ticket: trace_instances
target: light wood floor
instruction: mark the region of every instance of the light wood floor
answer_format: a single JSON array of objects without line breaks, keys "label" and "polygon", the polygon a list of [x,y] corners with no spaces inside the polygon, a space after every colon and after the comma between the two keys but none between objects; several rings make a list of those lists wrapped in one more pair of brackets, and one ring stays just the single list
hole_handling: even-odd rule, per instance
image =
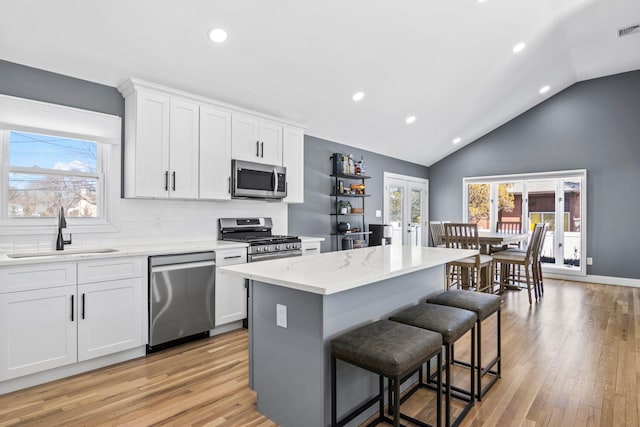
[{"label": "light wood floor", "polygon": [[[462,426],[584,426],[640,426],[640,289],[546,280],[543,301],[529,307],[526,292],[511,291],[506,294],[503,309],[503,376],[466,417]],[[144,426],[148,425],[203,426],[269,426],[276,425],[255,410],[255,395],[248,387],[247,332],[240,330],[63,380],[0,396],[0,425],[87,426],[113,425]],[[490,332],[495,330],[489,322],[483,329],[485,350],[493,349]],[[412,401],[406,404],[429,417],[430,409]],[[465,346],[456,346],[457,355],[464,356]]]}]

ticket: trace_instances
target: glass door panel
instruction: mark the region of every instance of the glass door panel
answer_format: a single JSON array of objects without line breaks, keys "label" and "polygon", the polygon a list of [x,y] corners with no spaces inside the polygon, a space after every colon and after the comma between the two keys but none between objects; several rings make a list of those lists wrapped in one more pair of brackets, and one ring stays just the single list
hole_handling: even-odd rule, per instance
[{"label": "glass door panel", "polygon": [[392,225],[392,245],[403,245],[403,227],[404,219],[403,221],[404,211],[404,183],[390,183],[388,189],[388,196],[389,215],[388,224]]},{"label": "glass door panel", "polygon": [[563,265],[571,267],[580,267],[580,261],[582,250],[581,219],[581,178],[576,177],[574,178],[568,178],[564,179],[562,185],[563,189],[564,211],[563,215],[564,229],[564,240],[563,244],[564,250],[564,256]]},{"label": "glass door panel", "polygon": [[423,212],[422,214],[423,204],[423,192],[421,187],[414,187],[409,184],[409,220],[408,226],[409,228],[409,241],[407,244],[415,246],[422,246],[422,220]]},{"label": "glass door panel", "polygon": [[498,192],[497,221],[506,222],[522,222],[522,182],[509,182],[507,183],[498,183]]},{"label": "glass door panel", "polygon": [[536,223],[546,223],[547,229],[541,259],[543,263],[556,264],[556,253],[555,249],[557,244],[556,239],[556,180],[532,180],[527,181],[529,222],[529,233],[531,233]]},{"label": "glass door panel", "polygon": [[492,229],[490,222],[490,183],[475,183],[468,185],[468,218],[470,223],[476,223],[479,229],[486,230]]}]

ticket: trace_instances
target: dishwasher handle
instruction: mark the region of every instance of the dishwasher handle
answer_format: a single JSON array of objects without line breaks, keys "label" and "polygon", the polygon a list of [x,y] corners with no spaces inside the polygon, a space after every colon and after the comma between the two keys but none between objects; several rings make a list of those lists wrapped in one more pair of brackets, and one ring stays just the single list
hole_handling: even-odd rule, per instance
[{"label": "dishwasher handle", "polygon": [[215,266],[215,261],[204,261],[202,262],[197,262],[177,264],[173,264],[157,266],[152,266],[151,273],[154,273],[166,271],[173,271],[177,270],[195,268],[202,267]]}]

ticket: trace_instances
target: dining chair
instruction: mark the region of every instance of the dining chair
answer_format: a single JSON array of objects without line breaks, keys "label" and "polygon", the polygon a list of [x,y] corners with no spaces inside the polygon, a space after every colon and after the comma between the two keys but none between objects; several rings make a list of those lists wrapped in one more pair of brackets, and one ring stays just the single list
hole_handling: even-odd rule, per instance
[{"label": "dining chair", "polygon": [[447,290],[454,286],[460,288],[493,293],[493,259],[491,255],[480,254],[480,248],[477,224],[461,223],[444,223],[445,246],[448,248],[467,249],[473,249],[479,251],[476,255],[451,262],[447,264]]},{"label": "dining chair", "polygon": [[500,264],[500,288],[503,289],[508,279],[508,274],[511,267],[522,267],[524,270],[529,302],[532,305],[532,299],[531,290],[533,289],[536,302],[539,298],[538,284],[534,281],[534,277],[537,277],[537,273],[536,250],[546,226],[542,222],[535,225],[530,242],[526,250],[508,250],[497,252],[492,255],[495,262]]},{"label": "dining chair", "polygon": [[435,247],[444,247],[444,224],[440,221],[429,221],[429,226],[431,238],[432,246]]},{"label": "dining chair", "polygon": [[[495,229],[496,233],[519,234],[522,233],[522,222],[520,221],[515,222],[509,221],[497,221]],[[490,253],[501,250],[504,250],[508,248],[508,245],[498,246],[490,246]],[[520,242],[513,244],[513,247],[517,247],[520,248]]]},{"label": "dining chair", "polygon": [[547,224],[545,223],[541,232],[535,249],[534,250],[535,267],[534,270],[534,282],[538,290],[539,297],[544,294],[543,280],[541,262],[542,251],[544,246],[544,241],[546,236]]}]

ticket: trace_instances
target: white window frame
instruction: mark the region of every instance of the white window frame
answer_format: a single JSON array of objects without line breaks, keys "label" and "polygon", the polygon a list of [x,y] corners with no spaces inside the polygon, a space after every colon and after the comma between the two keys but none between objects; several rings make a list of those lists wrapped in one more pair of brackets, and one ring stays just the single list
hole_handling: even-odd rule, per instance
[{"label": "white window frame", "polygon": [[0,233],[7,235],[25,235],[46,234],[57,231],[57,218],[24,218],[8,216],[8,178],[10,169],[8,163],[9,139],[9,131],[21,131],[98,142],[98,173],[102,174],[99,184],[98,216],[94,218],[81,218],[71,217],[67,218],[68,232],[75,233],[116,232],[119,228],[121,148],[121,118],[116,116],[63,106],[8,96],[0,94],[0,130],[3,134],[0,153],[0,187],[3,193],[0,202]]},{"label": "white window frame", "polygon": [[[582,179],[580,207],[581,211],[581,246],[580,269],[571,269],[543,263],[543,270],[546,271],[568,275],[586,276],[587,268],[587,169],[579,169],[573,170],[515,174],[472,177],[464,177],[462,181],[462,190],[463,198],[462,203],[463,221],[468,223],[468,184],[486,183],[493,184],[517,181],[523,181],[523,193],[528,193],[526,183],[527,180],[544,180],[557,179],[561,180],[567,178],[579,177]],[[493,201],[498,199],[496,192],[492,190],[490,204],[490,224],[495,224],[497,216],[497,204]],[[522,220],[523,226],[527,224],[529,214],[528,209],[528,205],[523,198],[522,215]],[[556,230],[558,229],[559,221],[563,221],[563,217],[564,212],[556,212]],[[559,181],[556,194],[562,194],[562,181]],[[559,241],[554,244],[564,243]]]}]

